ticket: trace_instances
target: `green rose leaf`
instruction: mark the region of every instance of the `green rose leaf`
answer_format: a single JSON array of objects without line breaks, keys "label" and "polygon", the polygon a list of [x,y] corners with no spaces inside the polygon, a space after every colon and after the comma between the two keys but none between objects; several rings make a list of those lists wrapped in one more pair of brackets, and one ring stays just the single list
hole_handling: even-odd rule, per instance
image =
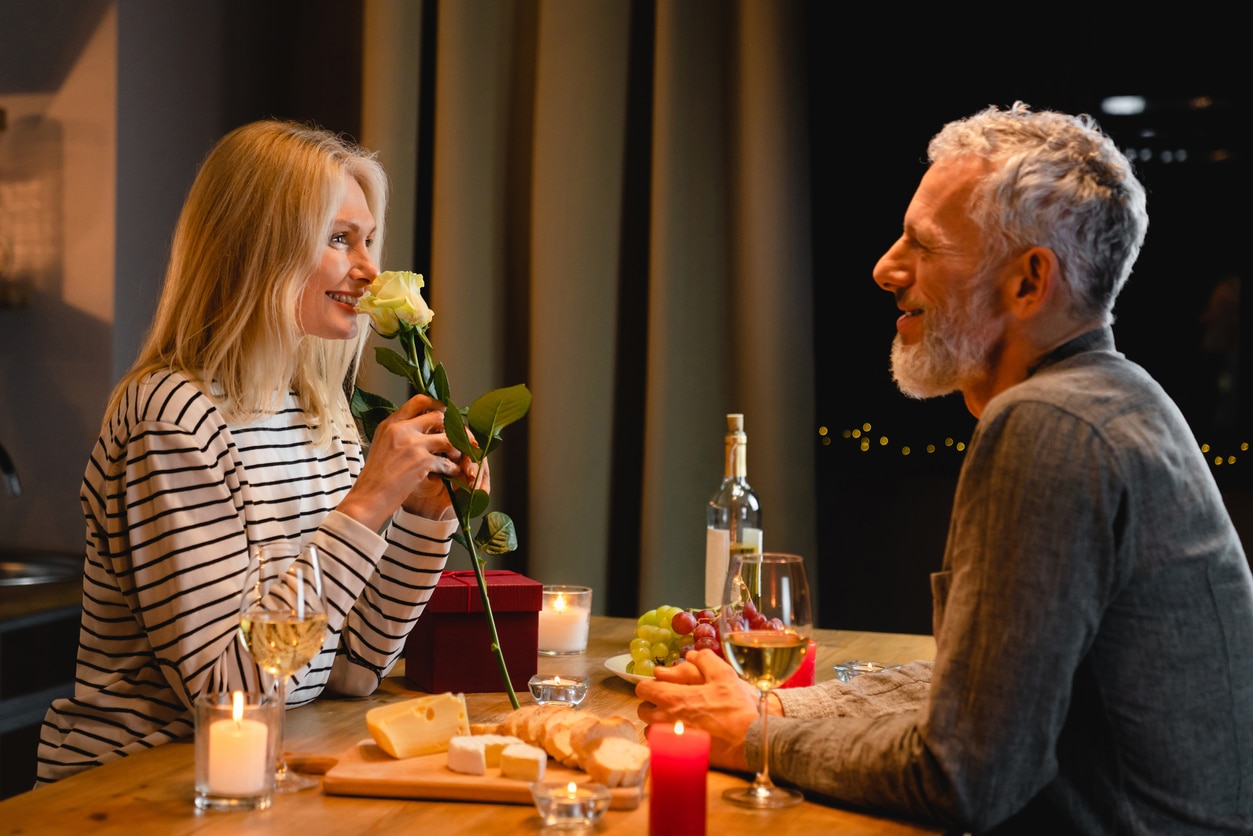
[{"label": "green rose leaf", "polygon": [[382,347],[375,347],[376,361],[387,370],[409,381],[413,387],[420,391],[423,387],[419,371],[404,357],[390,348]]},{"label": "green rose leaf", "polygon": [[474,462],[480,462],[484,455],[483,451],[472,444],[464,423],[461,413],[450,400],[445,402],[447,406],[444,416],[445,433],[450,443],[458,450],[469,457]]},{"label": "green rose leaf", "polygon": [[353,417],[361,422],[363,433],[367,440],[372,440],[379,424],[394,412],[396,407],[387,399],[354,386],[354,390],[350,405],[350,411]]},{"label": "green rose leaf", "polygon": [[459,515],[463,510],[468,518],[475,518],[485,513],[490,502],[490,497],[484,490],[471,490],[458,484],[456,491],[458,509]]},{"label": "green rose leaf", "polygon": [[490,512],[484,519],[475,540],[476,545],[486,554],[497,555],[505,554],[517,548],[516,534],[513,522],[509,516],[501,512]]},{"label": "green rose leaf", "polygon": [[450,389],[447,374],[441,362],[435,366],[433,374],[434,389],[435,391],[434,397],[447,406],[451,404],[450,393]]},{"label": "green rose leaf", "polygon": [[483,446],[485,455],[493,450],[500,442],[500,430],[524,417],[529,410],[532,398],[531,394],[524,383],[509,387],[493,390],[481,396],[473,402],[469,409],[467,417],[471,430]]}]

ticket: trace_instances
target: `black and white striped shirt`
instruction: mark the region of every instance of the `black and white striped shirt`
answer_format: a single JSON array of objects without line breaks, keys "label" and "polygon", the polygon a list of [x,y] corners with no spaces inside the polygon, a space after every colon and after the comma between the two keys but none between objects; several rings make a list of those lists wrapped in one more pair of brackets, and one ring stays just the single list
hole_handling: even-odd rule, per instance
[{"label": "black and white striped shirt", "polygon": [[338,682],[353,682],[352,690],[368,694],[394,663],[442,572],[456,522],[434,522],[399,510],[383,537],[335,510],[364,465],[361,445],[336,434],[329,446],[315,447],[307,418],[296,397],[290,394],[277,415],[248,425],[228,425],[209,397],[182,375],[165,371],[135,383],[93,451],[80,493],[87,526],[83,608],[74,698],[54,701],[43,723],[38,761],[39,784],[190,734],[192,702],[200,695],[225,690],[262,691],[265,683],[238,636],[239,606],[251,546],[270,541],[311,542],[318,545],[328,603],[328,638],[319,656],[289,681],[288,706],[304,704],[320,694],[336,664]]}]

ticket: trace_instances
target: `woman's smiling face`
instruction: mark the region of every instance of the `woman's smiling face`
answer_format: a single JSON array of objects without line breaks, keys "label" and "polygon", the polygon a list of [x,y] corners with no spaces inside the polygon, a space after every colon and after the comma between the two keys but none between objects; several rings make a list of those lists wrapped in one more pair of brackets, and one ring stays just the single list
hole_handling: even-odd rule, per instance
[{"label": "woman's smiling face", "polygon": [[344,193],[320,262],[307,279],[299,306],[299,324],[302,334],[327,339],[349,339],[357,337],[359,326],[356,304],[366,286],[379,272],[368,250],[376,225],[361,186],[351,175],[345,174]]}]

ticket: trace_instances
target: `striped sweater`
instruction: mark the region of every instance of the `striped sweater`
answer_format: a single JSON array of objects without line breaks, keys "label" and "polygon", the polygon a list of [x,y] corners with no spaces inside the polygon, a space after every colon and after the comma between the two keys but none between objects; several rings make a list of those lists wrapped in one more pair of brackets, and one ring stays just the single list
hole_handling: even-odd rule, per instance
[{"label": "striped sweater", "polygon": [[360,444],[336,435],[329,447],[315,447],[304,411],[291,394],[275,416],[243,426],[228,425],[209,397],[181,375],[165,371],[133,384],[93,451],[80,492],[87,528],[82,618],[74,698],[55,700],[43,724],[38,756],[39,784],[190,734],[192,726],[190,707],[197,696],[222,690],[261,690],[268,684],[247,653],[238,634],[238,611],[251,545],[276,540],[311,542],[319,547],[328,605],[328,637],[320,654],[289,681],[288,707],[311,702],[328,684],[354,694],[371,693],[397,659],[444,566],[456,522],[432,522],[399,509],[383,537],[335,510],[364,465]]}]

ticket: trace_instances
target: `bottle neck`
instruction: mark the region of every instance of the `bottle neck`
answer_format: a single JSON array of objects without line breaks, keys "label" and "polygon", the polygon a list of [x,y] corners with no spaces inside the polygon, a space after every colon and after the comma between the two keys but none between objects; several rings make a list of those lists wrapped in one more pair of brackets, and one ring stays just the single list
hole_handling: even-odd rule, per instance
[{"label": "bottle neck", "polygon": [[743,434],[731,434],[726,437],[725,460],[725,479],[746,479],[747,440]]}]

